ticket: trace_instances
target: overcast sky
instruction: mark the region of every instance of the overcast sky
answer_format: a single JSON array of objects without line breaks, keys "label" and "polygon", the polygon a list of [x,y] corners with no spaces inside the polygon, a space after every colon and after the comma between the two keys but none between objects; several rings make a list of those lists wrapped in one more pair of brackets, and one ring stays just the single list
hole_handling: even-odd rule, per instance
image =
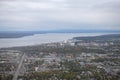
[{"label": "overcast sky", "polygon": [[94,29],[101,30],[99,29],[108,30],[120,30],[120,0],[0,0],[0,30],[49,30],[68,29]]}]

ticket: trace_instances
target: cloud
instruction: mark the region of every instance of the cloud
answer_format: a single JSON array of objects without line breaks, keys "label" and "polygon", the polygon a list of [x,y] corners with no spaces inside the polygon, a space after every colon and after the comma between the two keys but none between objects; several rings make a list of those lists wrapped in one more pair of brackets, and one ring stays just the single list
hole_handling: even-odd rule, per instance
[{"label": "cloud", "polygon": [[65,2],[61,0],[55,1],[57,0],[53,0],[49,1],[51,0],[45,1],[40,0],[42,1],[24,1],[20,0],[22,1],[2,1],[0,2],[1,8],[0,9],[3,10],[18,10],[16,11],[21,10],[39,10],[37,11],[42,10],[56,9],[54,10],[64,8],[68,5],[62,2]]},{"label": "cloud", "polygon": [[120,8],[119,10],[120,6],[120,1],[111,1],[113,2],[108,2],[100,4],[97,4],[93,6],[93,9],[106,12],[115,13],[120,13]]},{"label": "cloud", "polygon": [[88,29],[120,29],[120,15],[119,17],[120,11],[119,9],[120,5],[120,1],[118,0],[99,0],[101,1],[93,0],[0,0],[0,28],[4,27],[5,29],[13,27],[11,28],[14,29],[33,29],[37,30],[42,29],[61,29],[65,28]]}]

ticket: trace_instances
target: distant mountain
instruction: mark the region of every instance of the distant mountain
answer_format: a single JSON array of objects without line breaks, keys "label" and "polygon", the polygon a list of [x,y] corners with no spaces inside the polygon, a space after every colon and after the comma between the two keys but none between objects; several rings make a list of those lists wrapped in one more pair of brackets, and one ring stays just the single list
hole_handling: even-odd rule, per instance
[{"label": "distant mountain", "polygon": [[3,31],[1,32],[0,33],[0,38],[18,38],[26,36],[28,36],[36,34],[41,34],[45,32],[41,32],[31,31]]},{"label": "distant mountain", "polygon": [[72,39],[81,40],[90,40],[88,41],[97,40],[107,40],[116,39],[120,39],[120,34],[110,34],[108,35],[104,35],[98,36],[94,36],[82,37],[75,37]]},{"label": "distant mountain", "polygon": [[115,32],[116,33],[120,33],[120,30],[87,30],[75,29],[64,29],[60,30],[55,30],[47,31],[45,32],[54,33],[110,33]]},{"label": "distant mountain", "polygon": [[51,33],[120,33],[120,31],[118,30],[114,31],[116,30],[85,30],[73,29],[75,30],[71,29],[65,29],[61,30],[55,30],[41,31],[0,31],[0,38],[17,38],[21,37],[28,36],[36,34],[40,34]]}]

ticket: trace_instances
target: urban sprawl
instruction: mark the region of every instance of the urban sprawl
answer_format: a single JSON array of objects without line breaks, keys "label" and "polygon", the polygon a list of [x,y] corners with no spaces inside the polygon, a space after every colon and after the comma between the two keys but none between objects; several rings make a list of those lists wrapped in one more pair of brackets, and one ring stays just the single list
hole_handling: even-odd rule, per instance
[{"label": "urban sprawl", "polygon": [[115,36],[117,35],[106,36],[102,35],[104,36],[94,37],[81,37],[83,38],[78,37],[68,40],[60,42],[50,43],[40,45],[32,46],[19,47],[5,48],[1,48],[0,51],[0,80],[120,80],[120,35]]}]

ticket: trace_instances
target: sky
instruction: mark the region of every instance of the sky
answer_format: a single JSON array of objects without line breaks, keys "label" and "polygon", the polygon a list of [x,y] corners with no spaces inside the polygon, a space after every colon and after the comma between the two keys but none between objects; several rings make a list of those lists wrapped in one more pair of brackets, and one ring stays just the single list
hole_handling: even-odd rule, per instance
[{"label": "sky", "polygon": [[28,30],[29,31],[33,30],[37,31],[46,30],[53,30],[72,29],[91,30],[120,30],[120,0],[0,0],[0,31],[5,31],[9,30],[12,31],[17,30],[24,31]]}]

